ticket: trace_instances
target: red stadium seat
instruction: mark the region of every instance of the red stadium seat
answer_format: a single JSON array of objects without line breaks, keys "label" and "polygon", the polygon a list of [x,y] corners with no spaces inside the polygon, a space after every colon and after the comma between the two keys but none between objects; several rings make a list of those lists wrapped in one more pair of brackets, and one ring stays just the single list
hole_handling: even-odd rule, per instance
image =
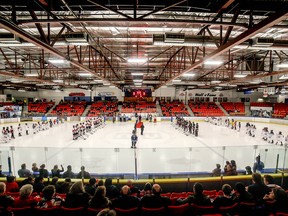
[{"label": "red stadium seat", "polygon": [[191,204],[192,210],[192,215],[199,215],[208,214],[215,213],[215,211],[214,206],[202,206],[194,204]]},{"label": "red stadium seat", "polygon": [[165,212],[165,208],[164,207],[158,208],[148,208],[142,207],[141,211],[142,215],[143,216],[166,216]]},{"label": "red stadium seat", "polygon": [[61,215],[64,216],[82,216],[84,213],[84,208],[82,207],[75,208],[71,208],[61,207]]},{"label": "red stadium seat", "polygon": [[30,207],[26,207],[18,208],[10,207],[12,208],[8,208],[8,212],[12,212],[10,213],[14,216],[26,216],[34,214],[32,213],[33,209]]},{"label": "red stadium seat", "polygon": [[168,211],[169,215],[174,216],[179,216],[186,215],[186,212],[187,214],[189,208],[189,204],[187,202],[186,204],[178,206],[168,206]]},{"label": "red stadium seat", "polygon": [[136,208],[127,209],[115,208],[116,213],[117,211],[117,216],[137,216],[139,213],[137,208],[135,207]]},{"label": "red stadium seat", "polygon": [[34,208],[34,215],[37,216],[60,216],[60,208]]}]

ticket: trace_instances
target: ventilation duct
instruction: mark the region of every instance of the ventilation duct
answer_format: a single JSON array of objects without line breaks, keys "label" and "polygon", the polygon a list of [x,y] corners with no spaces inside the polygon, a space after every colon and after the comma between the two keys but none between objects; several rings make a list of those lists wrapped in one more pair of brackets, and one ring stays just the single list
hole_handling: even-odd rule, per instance
[{"label": "ventilation duct", "polygon": [[255,46],[268,47],[273,45],[274,43],[274,38],[254,38],[252,41],[252,45]]},{"label": "ventilation duct", "polygon": [[169,33],[165,33],[165,35],[164,42],[167,43],[184,43],[185,38],[185,34],[181,33],[183,34]]},{"label": "ventilation duct", "polygon": [[73,32],[69,33],[66,33],[64,36],[66,40],[68,43],[76,45],[79,44],[81,45],[88,44],[88,35],[86,33],[78,32]]},{"label": "ventilation duct", "polygon": [[[209,36],[196,36],[198,35],[192,36],[186,36],[183,34],[158,34],[154,34],[153,37],[153,45],[165,45],[184,46],[205,46],[216,47],[215,43],[213,42]],[[167,37],[168,35],[168,39]]]},{"label": "ventilation duct", "polygon": [[9,33],[1,33],[0,36],[0,43],[7,43],[11,44],[9,43],[17,44],[21,43],[20,38],[13,34]]}]

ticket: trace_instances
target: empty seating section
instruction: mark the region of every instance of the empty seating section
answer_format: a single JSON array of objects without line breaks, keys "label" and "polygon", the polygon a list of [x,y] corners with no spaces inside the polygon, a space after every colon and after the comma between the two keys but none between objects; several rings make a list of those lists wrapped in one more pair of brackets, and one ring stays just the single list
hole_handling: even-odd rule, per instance
[{"label": "empty seating section", "polygon": [[122,109],[121,113],[156,113],[156,105],[155,103],[143,102],[123,102]]},{"label": "empty seating section", "polygon": [[86,102],[82,101],[84,102],[64,102],[60,103],[52,110],[51,114],[55,115],[66,116],[81,116],[84,111],[86,106]]},{"label": "empty seating section", "polygon": [[118,111],[118,106],[117,102],[113,102],[107,101],[108,102],[98,101],[100,102],[96,102],[91,105],[89,112],[87,116],[89,117],[93,117],[105,114],[105,115],[109,116],[113,116],[113,112],[114,113]]},{"label": "empty seating section", "polygon": [[279,103],[275,103],[274,106],[274,111],[272,116],[276,118],[282,118],[286,117],[287,114],[288,116],[288,104]]},{"label": "empty seating section", "polygon": [[46,113],[53,107],[55,103],[53,102],[33,102],[28,104],[28,112],[31,113],[31,112],[38,113]]},{"label": "empty seating section", "polygon": [[178,115],[185,116],[189,116],[189,113],[183,102],[176,101],[170,102],[161,101],[160,103],[163,116],[174,116]]},{"label": "empty seating section", "polygon": [[244,103],[240,102],[222,102],[221,105],[227,112],[228,114],[233,115],[245,115],[245,108]]},{"label": "empty seating section", "polygon": [[193,102],[189,101],[189,106],[196,117],[197,116],[225,116],[224,112],[213,102]]}]

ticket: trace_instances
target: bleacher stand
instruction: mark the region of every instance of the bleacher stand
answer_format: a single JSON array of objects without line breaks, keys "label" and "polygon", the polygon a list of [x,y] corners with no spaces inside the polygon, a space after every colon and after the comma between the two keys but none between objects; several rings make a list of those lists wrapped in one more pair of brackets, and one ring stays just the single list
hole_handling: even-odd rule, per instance
[{"label": "bleacher stand", "polygon": [[87,116],[90,117],[94,117],[105,114],[107,116],[113,116],[114,113],[118,111],[118,106],[117,102],[113,102],[107,101],[108,102],[99,101],[98,102],[94,102],[91,106],[89,112]]},{"label": "bleacher stand", "polygon": [[189,101],[189,106],[196,117],[197,116],[225,116],[225,113],[215,104],[217,103],[211,102],[195,102]]},{"label": "bleacher stand", "polygon": [[222,102],[221,105],[227,112],[230,115],[237,116],[235,115],[240,116],[246,115],[245,114],[245,108],[244,103],[240,102]]},{"label": "bleacher stand", "polygon": [[53,109],[51,113],[52,115],[65,116],[81,116],[84,111],[86,107],[86,102],[84,101],[80,101],[82,102],[61,102]]},{"label": "bleacher stand", "polygon": [[173,117],[177,115],[178,116],[190,116],[188,111],[183,102],[177,101],[170,102],[160,101],[161,109],[164,117],[165,116],[173,116]]}]

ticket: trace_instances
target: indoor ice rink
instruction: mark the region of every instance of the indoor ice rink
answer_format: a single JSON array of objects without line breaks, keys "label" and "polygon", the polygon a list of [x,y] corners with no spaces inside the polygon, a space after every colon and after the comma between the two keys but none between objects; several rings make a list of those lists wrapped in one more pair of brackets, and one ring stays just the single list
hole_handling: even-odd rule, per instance
[{"label": "indoor ice rink", "polygon": [[155,173],[161,174],[168,173],[210,172],[215,168],[215,164],[219,163],[223,169],[226,160],[236,160],[238,170],[244,169],[247,165],[252,166],[255,158],[259,153],[266,168],[276,168],[277,154],[279,154],[279,168],[284,168],[285,158],[286,151],[284,147],[279,145],[270,144],[261,139],[261,131],[264,126],[275,131],[275,135],[281,130],[285,137],[288,133],[286,125],[253,122],[249,122],[256,125],[256,136],[252,137],[246,134],[245,125],[248,121],[242,121],[242,127],[240,132],[231,129],[224,126],[219,126],[194,118],[199,124],[199,136],[190,135],[188,136],[183,133],[182,129],[178,129],[175,125],[175,118],[173,124],[169,121],[159,121],[155,123],[144,120],[145,129],[143,135],[140,135],[140,129],[137,130],[138,140],[136,149],[131,149],[131,135],[135,122],[117,122],[107,121],[103,127],[96,130],[94,134],[89,134],[86,140],[79,138],[76,140],[72,140],[72,126],[79,122],[70,122],[60,123],[47,130],[33,134],[31,130],[29,136],[25,135],[18,137],[16,124],[14,124],[16,138],[7,143],[1,143],[1,162],[3,170],[8,170],[7,164],[7,160],[10,155],[12,166],[12,172],[16,173],[22,163],[26,163],[28,168],[35,162],[39,165],[44,163],[48,169],[52,169],[54,165],[63,165],[65,170],[68,165],[72,165],[73,171],[77,173],[83,164],[90,173],[101,174],[118,173],[132,175],[136,172],[140,175]]}]

